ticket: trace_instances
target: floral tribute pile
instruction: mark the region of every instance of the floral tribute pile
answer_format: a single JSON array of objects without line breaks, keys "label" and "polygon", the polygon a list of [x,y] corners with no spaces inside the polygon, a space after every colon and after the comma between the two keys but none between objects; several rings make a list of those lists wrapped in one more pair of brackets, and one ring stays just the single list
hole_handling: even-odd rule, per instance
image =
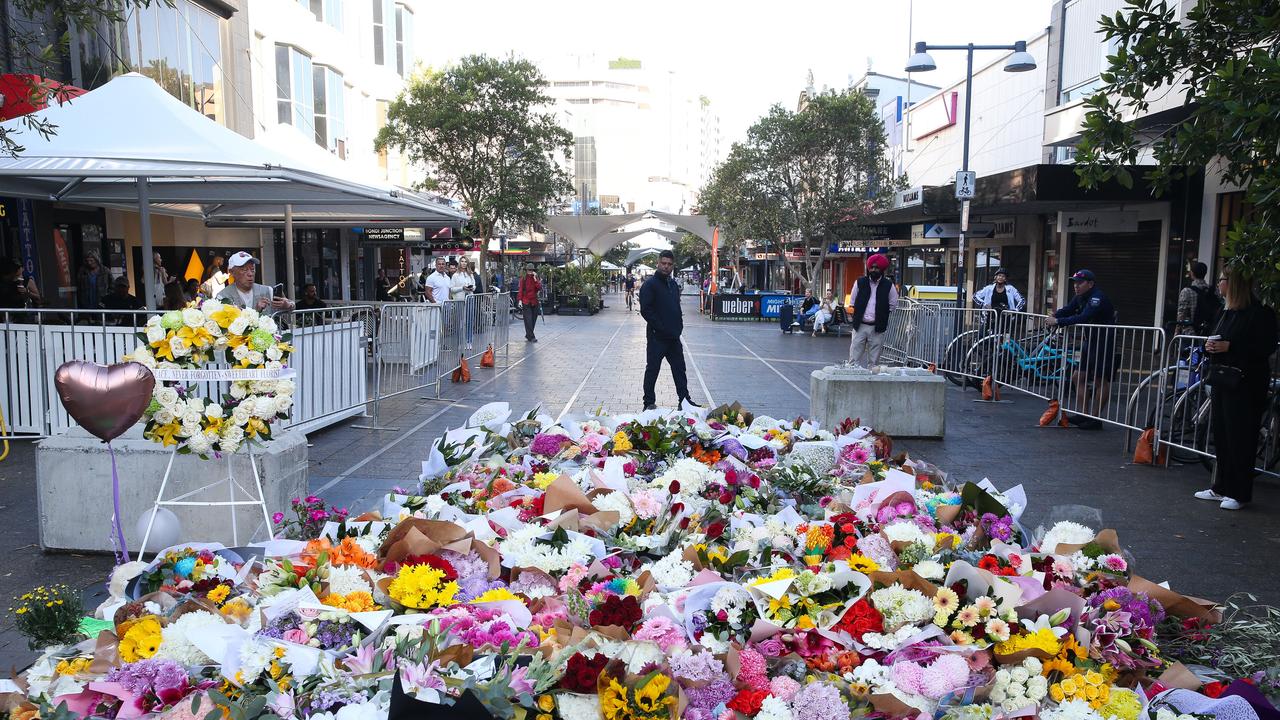
[{"label": "floral tribute pile", "polygon": [[414,717],[520,720],[844,720],[855,717],[969,720],[1036,716],[1050,720],[1175,720],[1267,717],[1277,684],[1273,661],[1250,667],[1239,647],[1209,646],[1229,636],[1267,645],[1262,633],[1275,618],[1227,619],[1212,605],[1136,576],[1115,532],[1057,515],[1031,532],[1020,521],[1027,502],[1021,487],[954,481],[934,466],[892,451],[892,440],[849,422],[829,432],[810,422],[755,417],[737,405],[711,410],[555,420],[535,412],[521,417],[495,403],[431,445],[418,489],[388,494],[380,511],[353,518],[327,511],[315,497],[303,503],[320,520],[296,526],[309,537],[244,548],[172,547],[149,564],[119,569],[97,619],[82,623],[83,641],[50,647],[1,697],[11,717],[317,718],[327,720]]}]

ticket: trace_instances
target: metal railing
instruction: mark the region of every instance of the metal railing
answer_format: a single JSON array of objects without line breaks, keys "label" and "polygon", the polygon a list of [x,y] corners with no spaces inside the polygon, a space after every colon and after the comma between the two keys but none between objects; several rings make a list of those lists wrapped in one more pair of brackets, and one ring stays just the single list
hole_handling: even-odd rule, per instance
[{"label": "metal railing", "polygon": [[[357,415],[373,413],[375,427],[383,398],[429,388],[439,398],[442,378],[456,368],[455,353],[466,356],[472,364],[490,345],[504,365],[507,360],[510,318],[508,293],[485,293],[445,304],[411,303],[330,303],[327,308],[280,313],[275,319],[289,333],[294,350],[289,363],[296,373],[295,402],[289,418],[281,425],[309,432]],[[54,371],[68,360],[85,360],[103,364],[120,363],[140,342],[137,334],[155,312],[122,310],[0,309],[0,410],[7,422],[2,437],[45,437],[64,433],[75,424],[59,402],[53,382]],[[197,384],[197,392],[210,396],[218,392],[212,383]]]}]

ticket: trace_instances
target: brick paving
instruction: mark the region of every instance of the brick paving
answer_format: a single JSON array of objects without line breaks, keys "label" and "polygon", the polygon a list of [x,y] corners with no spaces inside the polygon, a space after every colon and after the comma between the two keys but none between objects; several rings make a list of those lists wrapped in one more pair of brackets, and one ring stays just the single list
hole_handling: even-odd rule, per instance
[{"label": "brick paving", "polygon": [[[942,441],[900,440],[896,446],[936,464],[961,480],[992,479],[1000,488],[1023,482],[1031,501],[1024,523],[1033,530],[1056,505],[1078,504],[1102,509],[1105,523],[1117,529],[1138,573],[1192,594],[1218,599],[1246,589],[1265,602],[1280,604],[1280,576],[1266,559],[1280,548],[1280,484],[1260,478],[1253,503],[1245,512],[1227,513],[1189,496],[1209,483],[1199,464],[1168,469],[1133,466],[1124,450],[1124,432],[1114,428],[1097,431],[1036,427],[1044,401],[1011,393],[1012,403],[975,403],[976,394],[948,386],[947,435]],[[310,488],[335,503],[365,510],[394,486],[413,487],[429,441],[464,422],[476,407],[502,399],[520,413],[539,404],[547,414],[584,413],[602,407],[614,413],[639,410],[644,360],[644,325],[636,313],[627,314],[620,295],[609,295],[607,309],[591,317],[551,317],[539,321],[536,344],[526,343],[516,327],[505,363],[500,352],[497,369],[474,369],[470,385],[444,384],[441,400],[422,398],[434,392],[407,393],[381,403],[377,425],[396,430],[364,430],[350,426],[371,424],[369,419],[354,420],[311,434]],[[782,334],[776,324],[712,322],[695,314],[692,298],[686,298],[685,343],[691,393],[700,404],[740,401],[757,412],[785,418],[809,414],[809,372],[846,357],[848,339]],[[0,468],[0,541],[9,553],[0,568],[0,595],[4,598],[39,582],[66,582],[93,592],[111,567],[109,557],[40,554],[36,534],[32,444],[20,442]],[[0,623],[0,667],[26,664],[32,657],[5,617]],[[665,365],[657,387],[658,404],[674,404],[677,395]]]}]

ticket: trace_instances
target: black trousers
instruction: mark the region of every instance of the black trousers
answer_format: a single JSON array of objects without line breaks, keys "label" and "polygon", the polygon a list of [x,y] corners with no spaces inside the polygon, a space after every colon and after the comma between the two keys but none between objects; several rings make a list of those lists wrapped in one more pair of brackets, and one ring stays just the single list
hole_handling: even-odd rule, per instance
[{"label": "black trousers", "polygon": [[662,360],[665,359],[670,367],[679,400],[689,398],[685,361],[681,342],[679,338],[662,338],[650,329],[647,333],[646,362],[643,385],[643,405],[648,406],[656,403],[655,387]]},{"label": "black trousers", "polygon": [[1254,474],[1261,422],[1267,399],[1267,379],[1264,375],[1259,383],[1253,378],[1247,378],[1237,388],[1229,389],[1214,387],[1212,393],[1212,427],[1216,458],[1213,491],[1243,503],[1251,501]]},{"label": "black trousers", "polygon": [[522,314],[525,330],[526,340],[534,340],[534,330],[539,310],[539,306],[533,305],[525,305],[522,310]]}]

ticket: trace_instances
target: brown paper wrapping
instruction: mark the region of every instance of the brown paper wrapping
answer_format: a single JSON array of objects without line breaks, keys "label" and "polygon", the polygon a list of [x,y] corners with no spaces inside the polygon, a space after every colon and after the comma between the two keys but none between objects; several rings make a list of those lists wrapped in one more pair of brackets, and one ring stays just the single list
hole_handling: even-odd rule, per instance
[{"label": "brown paper wrapping", "polygon": [[[1101,547],[1110,553],[1117,554],[1121,553],[1117,532],[1113,529],[1102,529],[1091,542]],[[1069,556],[1077,551],[1081,550],[1086,545],[1066,544],[1059,544],[1052,553],[1056,555]]]},{"label": "brown paper wrapping", "polygon": [[1194,691],[1198,691],[1202,686],[1201,681],[1183,664],[1179,662],[1174,662],[1158,677],[1158,682],[1168,688],[1184,689]]},{"label": "brown paper wrapping", "polygon": [[497,579],[501,573],[501,559],[500,554],[497,549],[478,539],[473,539],[471,545],[471,551],[475,553],[488,563],[489,573],[489,579]]},{"label": "brown paper wrapping", "polygon": [[1181,618],[1194,618],[1214,623],[1221,621],[1222,616],[1220,607],[1214,602],[1194,597],[1182,595],[1139,576],[1133,574],[1127,587],[1132,591],[1145,593],[1163,606],[1167,613]]},{"label": "brown paper wrapping", "polygon": [[93,653],[93,657],[88,672],[95,674],[104,674],[113,668],[121,665],[122,661],[118,652],[118,639],[115,634],[110,631],[103,630],[98,635]]},{"label": "brown paper wrapping", "polygon": [[378,521],[382,521],[383,519],[380,512],[375,510],[376,511],[369,511],[349,520],[349,522],[359,522]]},{"label": "brown paper wrapping", "polygon": [[932,599],[940,588],[916,574],[911,570],[901,570],[891,572],[885,571],[875,571],[868,575],[873,582],[887,587],[897,583],[908,589],[918,590]]},{"label": "brown paper wrapping", "polygon": [[961,512],[963,506],[957,505],[941,505],[937,508],[936,515],[937,519],[940,525],[944,526],[951,525]]},{"label": "brown paper wrapping", "polygon": [[472,549],[472,534],[452,522],[417,518],[409,518],[398,524],[391,530],[380,549],[378,555],[379,559],[399,562],[411,555],[434,554],[446,549],[461,553],[465,553]]},{"label": "brown paper wrapping", "polygon": [[561,473],[546,489],[544,497],[544,512],[549,513],[559,510],[575,509],[584,514],[595,514],[597,510],[585,494],[570,477]]},{"label": "brown paper wrapping", "polygon": [[877,712],[882,713],[887,717],[894,718],[906,718],[919,716],[921,711],[905,703],[892,694],[873,693],[868,698]]}]

